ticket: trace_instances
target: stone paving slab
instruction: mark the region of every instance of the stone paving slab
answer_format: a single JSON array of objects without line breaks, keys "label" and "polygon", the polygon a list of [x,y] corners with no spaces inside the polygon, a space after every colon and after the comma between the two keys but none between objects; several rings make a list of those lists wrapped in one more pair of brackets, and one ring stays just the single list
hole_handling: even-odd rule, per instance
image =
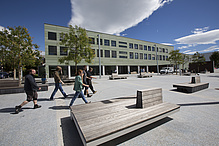
[{"label": "stone paving slab", "polygon": [[[93,80],[94,87],[98,92],[90,98],[86,99],[93,102],[126,96],[136,96],[138,90],[158,87],[162,88],[164,102],[168,102],[181,105],[180,111],[174,114],[169,117],[145,127],[139,130],[109,142],[104,145],[119,145],[123,146],[127,145],[131,146],[140,145],[209,145],[219,145],[219,94],[219,90],[215,90],[215,88],[219,88],[219,73],[212,73],[210,74],[201,74],[201,82],[209,82],[209,88],[194,93],[188,94],[176,91],[171,85],[174,83],[190,82],[191,77],[187,76],[167,75],[153,76],[153,78],[137,78],[137,75],[129,75],[128,80],[109,80],[109,76],[105,76],[100,79]],[[39,109],[33,109],[33,103],[28,103],[24,108],[22,112],[18,114],[14,114],[14,107],[22,102],[26,97],[25,93],[0,95],[0,145],[3,146],[13,145],[34,146],[42,145],[63,146],[61,145],[69,146],[73,145],[78,146],[82,145],[74,123],[70,119],[68,105],[74,93],[73,89],[73,85],[69,86],[63,86],[63,90],[70,95],[67,99],[62,99],[62,94],[58,91],[55,97],[55,101],[48,101],[49,98],[55,86],[49,86],[48,91],[39,92],[39,99],[38,103],[43,107]],[[85,104],[81,98],[75,100],[75,105],[80,104]],[[53,83],[53,79],[49,79],[49,82]]]}]

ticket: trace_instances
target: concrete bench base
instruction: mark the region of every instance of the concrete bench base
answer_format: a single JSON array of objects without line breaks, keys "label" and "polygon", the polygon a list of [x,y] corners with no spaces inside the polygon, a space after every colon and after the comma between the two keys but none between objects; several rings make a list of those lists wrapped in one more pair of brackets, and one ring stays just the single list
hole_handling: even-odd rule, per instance
[{"label": "concrete bench base", "polygon": [[173,84],[173,87],[176,87],[178,91],[184,92],[187,93],[191,93],[199,91],[205,89],[209,87],[209,83],[195,83],[197,84],[189,83],[181,83],[179,84]]},{"label": "concrete bench base", "polygon": [[152,75],[148,74],[143,74],[136,76],[139,78],[145,78],[152,77]]},{"label": "concrete bench base", "polygon": [[[20,93],[24,93],[25,91],[24,92],[24,87],[23,86],[19,86],[17,87],[1,87],[0,90],[0,94],[9,94]],[[48,91],[48,85],[47,84],[43,84],[41,85],[37,85],[42,88],[41,89],[41,90],[38,91]]]},{"label": "concrete bench base", "polygon": [[101,144],[119,137],[141,128],[150,124],[166,117],[175,112],[179,111],[180,106],[174,104],[168,103],[162,103],[145,108],[137,108],[135,102],[136,104],[136,97],[125,97],[123,98],[119,98],[108,100],[87,104],[75,105],[70,108],[70,112],[71,118],[75,124],[84,145],[95,146]]}]

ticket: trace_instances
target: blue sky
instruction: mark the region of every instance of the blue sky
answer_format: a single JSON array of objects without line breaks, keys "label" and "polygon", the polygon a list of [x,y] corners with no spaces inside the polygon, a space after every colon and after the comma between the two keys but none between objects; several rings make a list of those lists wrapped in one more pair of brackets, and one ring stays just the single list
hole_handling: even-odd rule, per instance
[{"label": "blue sky", "polygon": [[219,0],[211,0],[207,1],[199,0],[135,0],[137,1],[129,0],[67,0],[19,0],[4,0],[0,2],[1,6],[0,13],[0,26],[6,27],[9,26],[24,26],[28,29],[30,34],[33,38],[33,42],[40,46],[40,50],[44,51],[44,23],[65,26],[76,24],[90,30],[119,35],[131,38],[153,42],[173,45],[175,49],[180,49],[180,52],[192,54],[197,51],[201,53],[219,51],[219,21],[218,17],[219,11]]}]

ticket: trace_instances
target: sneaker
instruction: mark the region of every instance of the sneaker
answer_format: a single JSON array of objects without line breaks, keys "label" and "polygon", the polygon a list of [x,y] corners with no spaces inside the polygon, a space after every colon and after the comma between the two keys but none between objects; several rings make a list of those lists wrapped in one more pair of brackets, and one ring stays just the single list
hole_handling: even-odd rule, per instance
[{"label": "sneaker", "polygon": [[65,97],[64,95],[64,99],[69,97],[68,96],[67,94]]},{"label": "sneaker", "polygon": [[93,94],[97,93],[97,91],[94,91]]},{"label": "sneaker", "polygon": [[91,103],[91,101],[90,101],[85,104],[87,104]]},{"label": "sneaker", "polygon": [[22,107],[16,106],[15,107],[15,113],[18,114],[20,112],[21,108]]},{"label": "sneaker", "polygon": [[49,101],[54,101],[54,97],[52,100],[50,97]]},{"label": "sneaker", "polygon": [[88,94],[87,97],[91,97],[93,96]]},{"label": "sneaker", "polygon": [[39,108],[41,108],[41,105],[36,104],[35,106],[34,104],[34,109]]}]

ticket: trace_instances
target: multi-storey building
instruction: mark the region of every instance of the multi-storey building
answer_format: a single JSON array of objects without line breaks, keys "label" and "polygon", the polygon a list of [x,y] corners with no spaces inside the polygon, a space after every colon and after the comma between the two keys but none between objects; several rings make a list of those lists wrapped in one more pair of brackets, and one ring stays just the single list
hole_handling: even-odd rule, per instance
[{"label": "multi-storey building", "polygon": [[[89,64],[84,61],[77,65],[79,69],[84,65],[92,66],[94,69],[94,74],[99,74],[99,56],[101,59],[101,67],[102,75],[108,75],[115,71],[119,74],[127,74],[133,72],[139,72],[141,69],[147,72],[157,72],[157,60],[158,58],[158,62],[159,68],[170,65],[170,63],[167,59],[170,51],[174,50],[175,47],[156,43],[124,37],[108,34],[97,32],[87,30],[87,34],[91,40],[91,46],[94,51],[96,56],[91,64]],[[65,46],[60,45],[60,40],[62,39],[60,36],[61,33],[68,33],[69,29],[68,27],[59,26],[55,25],[48,24],[44,24],[45,42],[45,49],[46,69],[47,77],[52,77],[52,73],[57,65],[61,66],[63,69],[63,73],[69,77],[74,76],[75,72],[75,68],[73,60],[69,65],[59,63],[58,59],[63,56],[67,55],[67,52],[64,51]],[[100,53],[99,55],[98,40],[98,35],[100,35]],[[156,50],[157,52],[157,57],[156,56]]]}]

